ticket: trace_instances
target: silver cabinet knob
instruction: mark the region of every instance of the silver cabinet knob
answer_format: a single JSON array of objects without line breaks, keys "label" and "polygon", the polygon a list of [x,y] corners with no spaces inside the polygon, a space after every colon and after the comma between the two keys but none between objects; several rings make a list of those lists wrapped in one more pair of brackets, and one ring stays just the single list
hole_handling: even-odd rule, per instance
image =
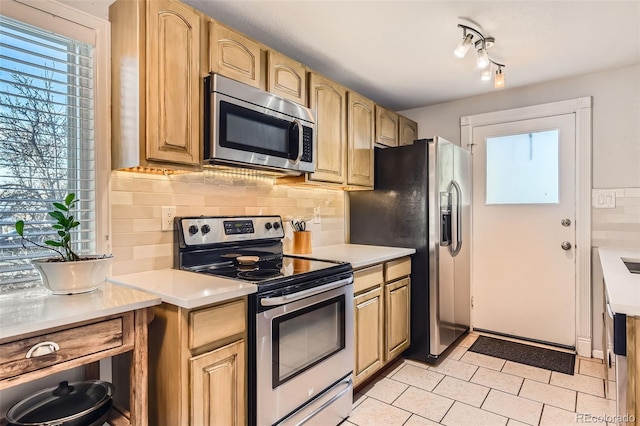
[{"label": "silver cabinet knob", "polygon": [[561,225],[565,227],[569,227],[571,224],[572,223],[570,219],[566,218],[561,220]]},{"label": "silver cabinet knob", "polygon": [[566,241],[565,241],[561,243],[561,248],[566,251],[571,249],[572,245],[570,242]]}]

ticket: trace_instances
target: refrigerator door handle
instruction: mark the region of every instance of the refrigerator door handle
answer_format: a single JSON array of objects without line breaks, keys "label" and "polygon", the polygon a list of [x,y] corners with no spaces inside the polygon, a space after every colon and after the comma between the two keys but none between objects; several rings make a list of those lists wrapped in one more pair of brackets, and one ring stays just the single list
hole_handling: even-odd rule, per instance
[{"label": "refrigerator door handle", "polygon": [[455,257],[460,251],[462,247],[462,234],[461,230],[462,226],[462,198],[461,189],[458,183],[454,180],[452,180],[449,185],[447,190],[451,193],[454,188],[456,192],[456,221],[455,219],[456,226],[455,230],[456,238],[456,245],[454,250],[453,245],[449,245],[449,251],[452,257]]}]

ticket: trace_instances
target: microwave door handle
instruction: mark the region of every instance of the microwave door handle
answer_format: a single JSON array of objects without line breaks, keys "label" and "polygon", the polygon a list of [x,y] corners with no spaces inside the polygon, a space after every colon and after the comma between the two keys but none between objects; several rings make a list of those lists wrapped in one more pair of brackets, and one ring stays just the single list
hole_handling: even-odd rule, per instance
[{"label": "microwave door handle", "polygon": [[298,154],[295,160],[288,160],[294,164],[298,164],[300,161],[303,154],[303,128],[302,124],[298,119],[294,119],[291,126],[290,133],[294,128],[298,127]]}]

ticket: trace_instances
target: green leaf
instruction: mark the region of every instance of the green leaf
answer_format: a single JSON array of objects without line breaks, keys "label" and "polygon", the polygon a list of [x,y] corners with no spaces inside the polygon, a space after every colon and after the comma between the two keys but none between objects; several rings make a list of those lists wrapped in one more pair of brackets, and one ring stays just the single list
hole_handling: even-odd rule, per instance
[{"label": "green leaf", "polygon": [[64,237],[66,234],[66,232],[61,230],[62,231],[58,231],[58,235],[61,237]]},{"label": "green leaf", "polygon": [[57,241],[51,240],[47,240],[46,239],[45,244],[56,247],[62,247],[63,245],[62,243]]},{"label": "green leaf", "polygon": [[65,217],[61,212],[57,211],[51,211],[53,212],[48,212],[48,214],[56,219],[61,223],[67,219]]},{"label": "green leaf", "polygon": [[65,242],[69,242],[71,238],[71,234],[67,234],[69,233],[65,234],[64,239]]},{"label": "green leaf", "polygon": [[68,211],[68,207],[60,203],[54,202],[53,205],[58,209],[64,211]]},{"label": "green leaf", "polygon": [[15,225],[16,231],[21,237],[23,236],[24,228],[24,221],[22,220],[18,220]]},{"label": "green leaf", "polygon": [[56,224],[52,226],[52,228],[57,229],[64,229],[64,226],[63,226],[59,224]]},{"label": "green leaf", "polygon": [[71,228],[72,228],[76,227],[80,225],[80,224],[81,223],[76,221],[72,223],[70,227]]},{"label": "green leaf", "polygon": [[64,203],[68,206],[70,206],[72,202],[73,202],[75,198],[75,194],[73,193],[69,193],[65,198]]}]

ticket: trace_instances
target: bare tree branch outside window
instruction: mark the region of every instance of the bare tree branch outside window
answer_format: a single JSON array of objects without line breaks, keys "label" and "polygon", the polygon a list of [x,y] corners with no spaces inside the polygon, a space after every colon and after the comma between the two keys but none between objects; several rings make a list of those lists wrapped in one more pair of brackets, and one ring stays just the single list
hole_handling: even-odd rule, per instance
[{"label": "bare tree branch outside window", "polygon": [[[5,95],[0,96],[0,173],[0,223],[4,225],[0,245],[2,249],[1,266],[19,269],[29,262],[26,258],[17,258],[25,249],[21,248],[20,239],[16,237],[13,225],[17,219],[16,212],[20,212],[20,218],[34,224],[28,232],[39,240],[43,240],[52,233],[51,220],[47,216],[45,207],[53,200],[59,199],[67,193],[66,185],[67,165],[64,160],[67,156],[66,117],[65,108],[54,103],[50,82],[45,82],[45,90],[41,90],[34,86],[33,79],[13,73],[15,96]],[[13,271],[12,280],[27,279],[23,284],[32,284],[32,280],[39,278],[30,270]]]},{"label": "bare tree branch outside window", "polygon": [[88,226],[77,231],[78,253],[89,252],[95,243],[95,231],[93,205],[95,172],[93,151],[93,48],[86,44],[36,28],[0,15],[0,288],[0,294],[41,285],[39,276],[30,263],[30,259],[51,256],[50,251],[33,245],[23,248],[14,226],[17,219],[21,219],[28,223],[23,231],[32,240],[42,242],[55,234],[52,224],[56,221],[47,215],[52,202],[63,199],[68,192],[75,192],[80,200],[75,216]]}]

